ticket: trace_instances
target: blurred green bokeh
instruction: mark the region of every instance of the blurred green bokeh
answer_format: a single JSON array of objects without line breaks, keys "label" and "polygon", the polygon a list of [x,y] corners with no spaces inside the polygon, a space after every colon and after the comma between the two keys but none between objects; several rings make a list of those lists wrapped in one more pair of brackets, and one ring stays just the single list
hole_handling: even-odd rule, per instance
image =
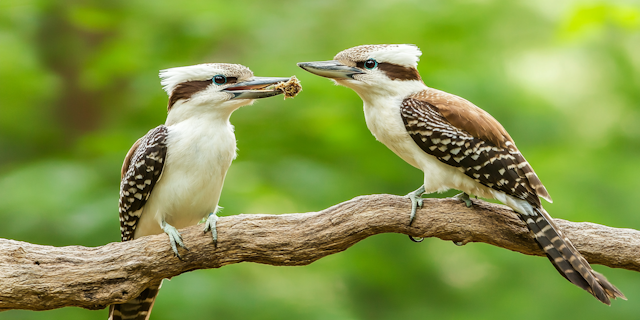
[{"label": "blurred green bokeh", "polygon": [[[374,139],[364,124],[361,102],[354,92],[300,70],[295,62],[331,59],[340,50],[360,44],[414,43],[424,51],[419,68],[426,85],[466,97],[495,116],[507,128],[556,201],[545,206],[553,217],[639,229],[640,139],[640,1],[604,0],[583,1],[417,0],[377,1],[247,1],[1,0],[0,9],[0,237],[56,246],[73,245],[96,246],[119,240],[117,205],[121,161],[132,142],[165,120],[167,98],[159,84],[158,69],[208,62],[229,62],[247,65],[259,76],[298,76],[305,89],[295,100],[266,99],[233,114],[240,154],[230,169],[221,200],[224,215],[243,213],[283,213],[316,211],[363,194],[384,193],[405,194],[419,187],[423,176]],[[626,294],[630,301],[614,301],[610,308],[564,280],[544,258],[526,256],[479,243],[460,247],[432,238],[417,246],[398,233],[373,236],[346,251],[301,268],[242,264],[188,273],[165,282],[154,309],[152,319],[636,319],[640,311],[640,274],[595,266]],[[105,319],[108,312],[68,308],[43,312],[11,311],[0,313],[0,319]]]}]

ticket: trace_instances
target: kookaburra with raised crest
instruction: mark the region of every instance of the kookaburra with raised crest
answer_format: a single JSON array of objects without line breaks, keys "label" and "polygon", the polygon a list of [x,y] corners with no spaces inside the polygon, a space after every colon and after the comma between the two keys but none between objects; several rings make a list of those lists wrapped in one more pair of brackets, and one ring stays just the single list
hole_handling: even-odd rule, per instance
[{"label": "kookaburra with raised crest", "polygon": [[[236,155],[236,141],[233,128],[228,119],[237,108],[253,103],[255,99],[270,97],[283,93],[278,87],[291,78],[276,78],[254,77],[250,69],[241,65],[211,63],[162,70],[160,74],[162,86],[169,96],[167,122],[151,130],[143,137],[136,141],[127,154],[122,167],[119,209],[122,241],[129,241],[140,237],[164,232],[168,235],[173,252],[179,257],[178,246],[186,248],[177,229],[193,225],[206,218],[204,232],[211,231],[214,245],[217,241],[216,227],[218,203],[226,173]],[[160,283],[156,283],[147,288],[136,298],[125,303],[111,306],[109,318],[114,320],[127,319],[143,320],[149,317]]]},{"label": "kookaburra with raised crest", "polygon": [[415,45],[362,45],[342,51],[330,61],[298,63],[300,67],[314,74],[333,79],[336,83],[353,89],[363,100],[366,124],[375,137],[408,163],[424,172],[424,183],[420,188],[408,195],[412,202],[411,223],[418,207],[422,205],[422,194],[456,189],[464,192],[462,199],[470,206],[469,194],[499,200],[517,212],[531,231],[551,262],[561,274],[571,282],[587,291],[605,304],[610,304],[610,298],[625,298],[623,294],[604,277],[595,271],[561,232],[541,204],[540,197],[552,202],[550,196],[532,168],[520,152],[503,126],[488,113],[461,97],[428,87],[423,82],[417,70],[417,65],[421,51]]}]

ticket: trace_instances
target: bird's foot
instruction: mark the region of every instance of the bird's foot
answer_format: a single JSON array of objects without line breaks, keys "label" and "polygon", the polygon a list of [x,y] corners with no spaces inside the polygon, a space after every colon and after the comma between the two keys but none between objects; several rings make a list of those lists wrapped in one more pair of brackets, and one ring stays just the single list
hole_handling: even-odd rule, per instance
[{"label": "bird's foot", "polygon": [[[415,218],[417,212],[417,208],[421,208],[423,204],[423,201],[422,194],[424,194],[425,190],[424,186],[421,186],[421,187],[414,191],[406,195],[411,200],[412,206],[411,214],[410,217],[409,225],[410,227]],[[412,241],[417,242],[421,242],[425,239],[423,238],[415,238],[410,235],[409,236],[409,237]]]},{"label": "bird's foot", "polygon": [[466,204],[467,207],[471,207],[473,204],[468,194],[464,192],[458,194],[453,197],[462,201]]},{"label": "bird's foot", "polygon": [[417,208],[421,208],[423,204],[423,200],[422,195],[425,191],[424,186],[421,186],[421,187],[414,191],[406,195],[411,201],[412,205],[412,208],[410,217],[409,226],[413,223],[417,210]]},{"label": "bird's foot", "polygon": [[177,229],[167,223],[163,220],[161,224],[162,229],[169,237],[171,247],[176,256],[181,259],[179,252],[177,247],[179,246],[188,251],[189,249],[185,246],[181,236]]},{"label": "bird's foot", "polygon": [[217,241],[218,237],[217,232],[217,223],[218,217],[215,212],[219,212],[217,208],[216,211],[210,213],[205,222],[204,233],[211,231],[214,247],[217,247]]}]

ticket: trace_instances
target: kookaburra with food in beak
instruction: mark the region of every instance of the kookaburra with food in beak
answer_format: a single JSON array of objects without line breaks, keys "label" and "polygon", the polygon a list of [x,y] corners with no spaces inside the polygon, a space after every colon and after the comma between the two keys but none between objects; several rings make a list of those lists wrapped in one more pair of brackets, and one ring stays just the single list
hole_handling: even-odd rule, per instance
[{"label": "kookaburra with food in beak", "polygon": [[540,198],[551,202],[550,196],[533,169],[520,152],[503,126],[488,113],[461,97],[428,87],[423,82],[416,68],[421,52],[415,45],[362,45],[339,52],[331,61],[297,63],[302,68],[317,75],[333,79],[336,83],[353,89],[363,100],[366,124],[375,137],[405,161],[424,172],[424,183],[420,188],[408,195],[412,202],[412,209],[409,224],[413,221],[417,207],[422,206],[422,194],[456,189],[465,192],[459,196],[469,207],[472,203],[467,195],[473,195],[498,200],[515,210],[531,231],[551,262],[561,274],[571,282],[589,292],[604,304],[610,304],[610,299],[618,297],[625,299],[624,295],[603,276],[593,270],[589,264],[561,232],[547,212],[543,209]]},{"label": "kookaburra with food in beak", "polygon": [[[165,124],[158,126],[136,141],[127,154],[122,167],[119,208],[121,239],[127,241],[148,235],[165,233],[169,236],[170,244],[175,254],[179,257],[178,246],[186,249],[178,229],[196,224],[205,218],[204,232],[211,231],[214,246],[217,241],[216,227],[218,204],[226,173],[236,155],[236,141],[233,127],[229,120],[232,113],[240,107],[251,104],[257,99],[275,96],[286,91],[279,88],[295,79],[255,77],[247,67],[236,64],[211,63],[161,70],[160,75],[162,86],[169,96],[168,115]],[[148,319],[154,301],[161,283],[155,283],[146,289],[136,298],[123,304],[111,305],[109,319]]]}]

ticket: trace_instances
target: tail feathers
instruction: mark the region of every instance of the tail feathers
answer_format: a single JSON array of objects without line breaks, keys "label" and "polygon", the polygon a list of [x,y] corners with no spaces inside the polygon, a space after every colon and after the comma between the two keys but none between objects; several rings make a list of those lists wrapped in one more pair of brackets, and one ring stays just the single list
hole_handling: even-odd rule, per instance
[{"label": "tail feathers", "polygon": [[538,243],[559,273],[572,283],[587,291],[603,303],[610,305],[610,299],[621,298],[626,300],[626,297],[602,275],[594,271],[589,264],[575,248],[569,239],[565,238],[554,223],[553,220],[543,208],[534,208],[535,216],[522,216],[530,230],[533,232]]},{"label": "tail feathers", "polygon": [[604,289],[608,296],[615,298],[620,298],[624,300],[627,300],[626,296],[618,289],[607,280],[605,276],[597,272],[592,270],[592,272]]},{"label": "tail feathers", "polygon": [[156,297],[160,289],[161,283],[159,283],[149,287],[143,291],[135,298],[122,304],[116,304],[110,306],[109,316],[108,320],[148,320]]}]

